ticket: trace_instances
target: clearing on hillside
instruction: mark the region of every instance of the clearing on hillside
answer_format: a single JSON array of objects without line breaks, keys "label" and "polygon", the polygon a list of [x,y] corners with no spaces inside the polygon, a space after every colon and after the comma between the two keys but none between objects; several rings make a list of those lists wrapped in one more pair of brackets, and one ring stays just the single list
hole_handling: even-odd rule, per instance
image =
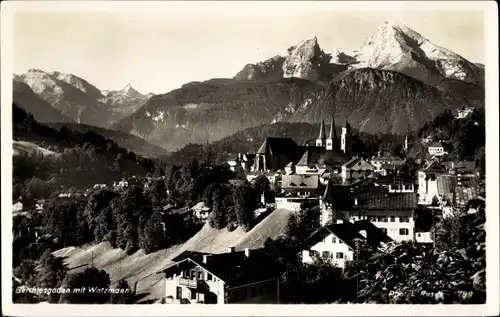
[{"label": "clearing on hillside", "polygon": [[110,275],[113,287],[119,280],[126,279],[132,289],[136,289],[138,294],[145,295],[140,301],[157,301],[163,297],[162,277],[158,272],[172,263],[172,259],[186,250],[202,252],[217,253],[227,252],[227,247],[234,247],[237,251],[245,248],[256,249],[262,247],[267,238],[275,239],[283,234],[288,220],[293,211],[278,209],[272,212],[251,230],[246,233],[239,227],[230,233],[226,228],[219,230],[212,228],[207,224],[196,234],[184,244],[175,246],[146,255],[141,249],[129,257],[123,250],[114,248],[107,242],[103,242],[96,245],[77,247],[70,247],[58,250],[53,253],[56,257],[65,257],[68,268],[77,268],[73,271],[83,270],[88,264],[104,270]]}]

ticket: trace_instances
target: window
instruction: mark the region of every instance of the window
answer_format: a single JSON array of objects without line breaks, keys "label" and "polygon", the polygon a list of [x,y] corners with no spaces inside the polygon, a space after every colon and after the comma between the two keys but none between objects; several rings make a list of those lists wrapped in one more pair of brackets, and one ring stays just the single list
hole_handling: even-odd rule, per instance
[{"label": "window", "polygon": [[336,243],[337,241],[336,237],[332,237],[332,243]]},{"label": "window", "polygon": [[409,217],[407,216],[400,216],[399,219],[400,217],[400,222],[404,222],[408,223],[409,221]]},{"label": "window", "polygon": [[196,299],[196,291],[192,290],[191,291],[191,297],[192,301],[194,299]]},{"label": "window", "polygon": [[399,234],[402,235],[409,235],[409,230],[405,228],[401,228],[400,230],[399,228]]},{"label": "window", "polygon": [[201,271],[199,271],[198,274],[198,280],[202,280],[202,277],[203,275]]},{"label": "window", "polygon": [[374,216],[368,216],[368,220],[371,222],[375,222],[376,221],[376,217]]},{"label": "window", "polygon": [[176,286],[176,299],[181,299],[182,297],[182,288],[178,286],[177,288]]},{"label": "window", "polygon": [[378,217],[378,222],[387,222],[387,216],[381,215],[383,216],[378,216],[377,219]]},{"label": "window", "polygon": [[343,253],[341,252],[337,252],[336,254],[336,258],[339,259],[343,259]]},{"label": "window", "polygon": [[310,250],[310,254],[311,258],[318,257],[320,256],[319,252],[315,250]]},{"label": "window", "polygon": [[390,216],[390,222],[394,222],[397,220],[395,218],[397,217],[394,216]]},{"label": "window", "polygon": [[323,251],[322,253],[322,257],[325,259],[331,258],[331,255],[329,251]]},{"label": "window", "polygon": [[387,234],[387,228],[380,228],[381,231],[385,234]]},{"label": "window", "polygon": [[196,277],[196,271],[192,270],[190,272],[190,277],[191,279],[195,279]]},{"label": "window", "polygon": [[207,280],[212,280],[212,274],[207,272]]}]

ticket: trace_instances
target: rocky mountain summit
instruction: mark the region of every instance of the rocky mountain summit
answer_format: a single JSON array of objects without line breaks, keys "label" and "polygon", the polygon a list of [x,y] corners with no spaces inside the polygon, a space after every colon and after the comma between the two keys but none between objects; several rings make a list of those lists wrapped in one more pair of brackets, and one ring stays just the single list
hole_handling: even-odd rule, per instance
[{"label": "rocky mountain summit", "polygon": [[120,119],[135,112],[148,98],[141,94],[129,85],[118,91],[102,91],[85,80],[75,75],[63,73],[57,71],[47,72],[37,69],[31,69],[24,74],[14,76],[14,79],[29,86],[33,92],[65,116],[71,118],[76,122],[105,128]]},{"label": "rocky mountain summit", "polygon": [[414,30],[398,22],[388,22],[384,21],[372,36],[367,38],[359,50],[353,52],[348,63],[357,68],[363,68],[367,67],[380,69],[393,70],[401,72],[427,83],[437,83],[445,79],[458,80],[477,85],[484,85],[484,70],[454,52],[434,44]]},{"label": "rocky mountain summit", "polygon": [[282,56],[277,55],[265,61],[254,64],[248,64],[239,72],[237,74],[233,79],[240,80],[258,80],[262,79],[271,80],[278,80],[283,78],[283,64],[286,59]]}]

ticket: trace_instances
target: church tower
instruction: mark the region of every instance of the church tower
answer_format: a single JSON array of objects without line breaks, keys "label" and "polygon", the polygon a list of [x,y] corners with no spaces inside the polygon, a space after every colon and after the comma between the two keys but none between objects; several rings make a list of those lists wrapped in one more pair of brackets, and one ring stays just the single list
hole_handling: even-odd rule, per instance
[{"label": "church tower", "polygon": [[318,137],[316,140],[316,146],[320,147],[324,147],[326,144],[326,140],[325,129],[324,120],[321,121],[320,132]]},{"label": "church tower", "polygon": [[345,154],[350,155],[352,150],[352,140],[351,127],[346,118],[346,120],[342,127],[341,144],[341,149]]},{"label": "church tower", "polygon": [[334,117],[332,116],[330,131],[329,137],[326,141],[326,150],[333,150],[333,149],[338,147],[338,139],[335,126]]}]

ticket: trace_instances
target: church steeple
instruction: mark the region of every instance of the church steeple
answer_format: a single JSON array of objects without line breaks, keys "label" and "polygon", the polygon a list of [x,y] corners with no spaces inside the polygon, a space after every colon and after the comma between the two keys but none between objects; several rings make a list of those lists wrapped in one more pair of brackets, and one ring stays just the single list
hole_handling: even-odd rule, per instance
[{"label": "church steeple", "polygon": [[351,127],[346,118],[346,120],[342,128],[341,145],[341,149],[345,154],[349,155],[351,154],[352,146],[352,140]]},{"label": "church steeple", "polygon": [[326,145],[326,141],[325,128],[324,120],[322,120],[321,123],[319,135],[317,139],[316,140],[316,146],[324,146]]},{"label": "church steeple", "polygon": [[333,150],[334,146],[336,146],[338,140],[336,132],[335,122],[334,120],[334,116],[332,116],[330,130],[329,137],[326,142],[326,149],[329,150]]}]

